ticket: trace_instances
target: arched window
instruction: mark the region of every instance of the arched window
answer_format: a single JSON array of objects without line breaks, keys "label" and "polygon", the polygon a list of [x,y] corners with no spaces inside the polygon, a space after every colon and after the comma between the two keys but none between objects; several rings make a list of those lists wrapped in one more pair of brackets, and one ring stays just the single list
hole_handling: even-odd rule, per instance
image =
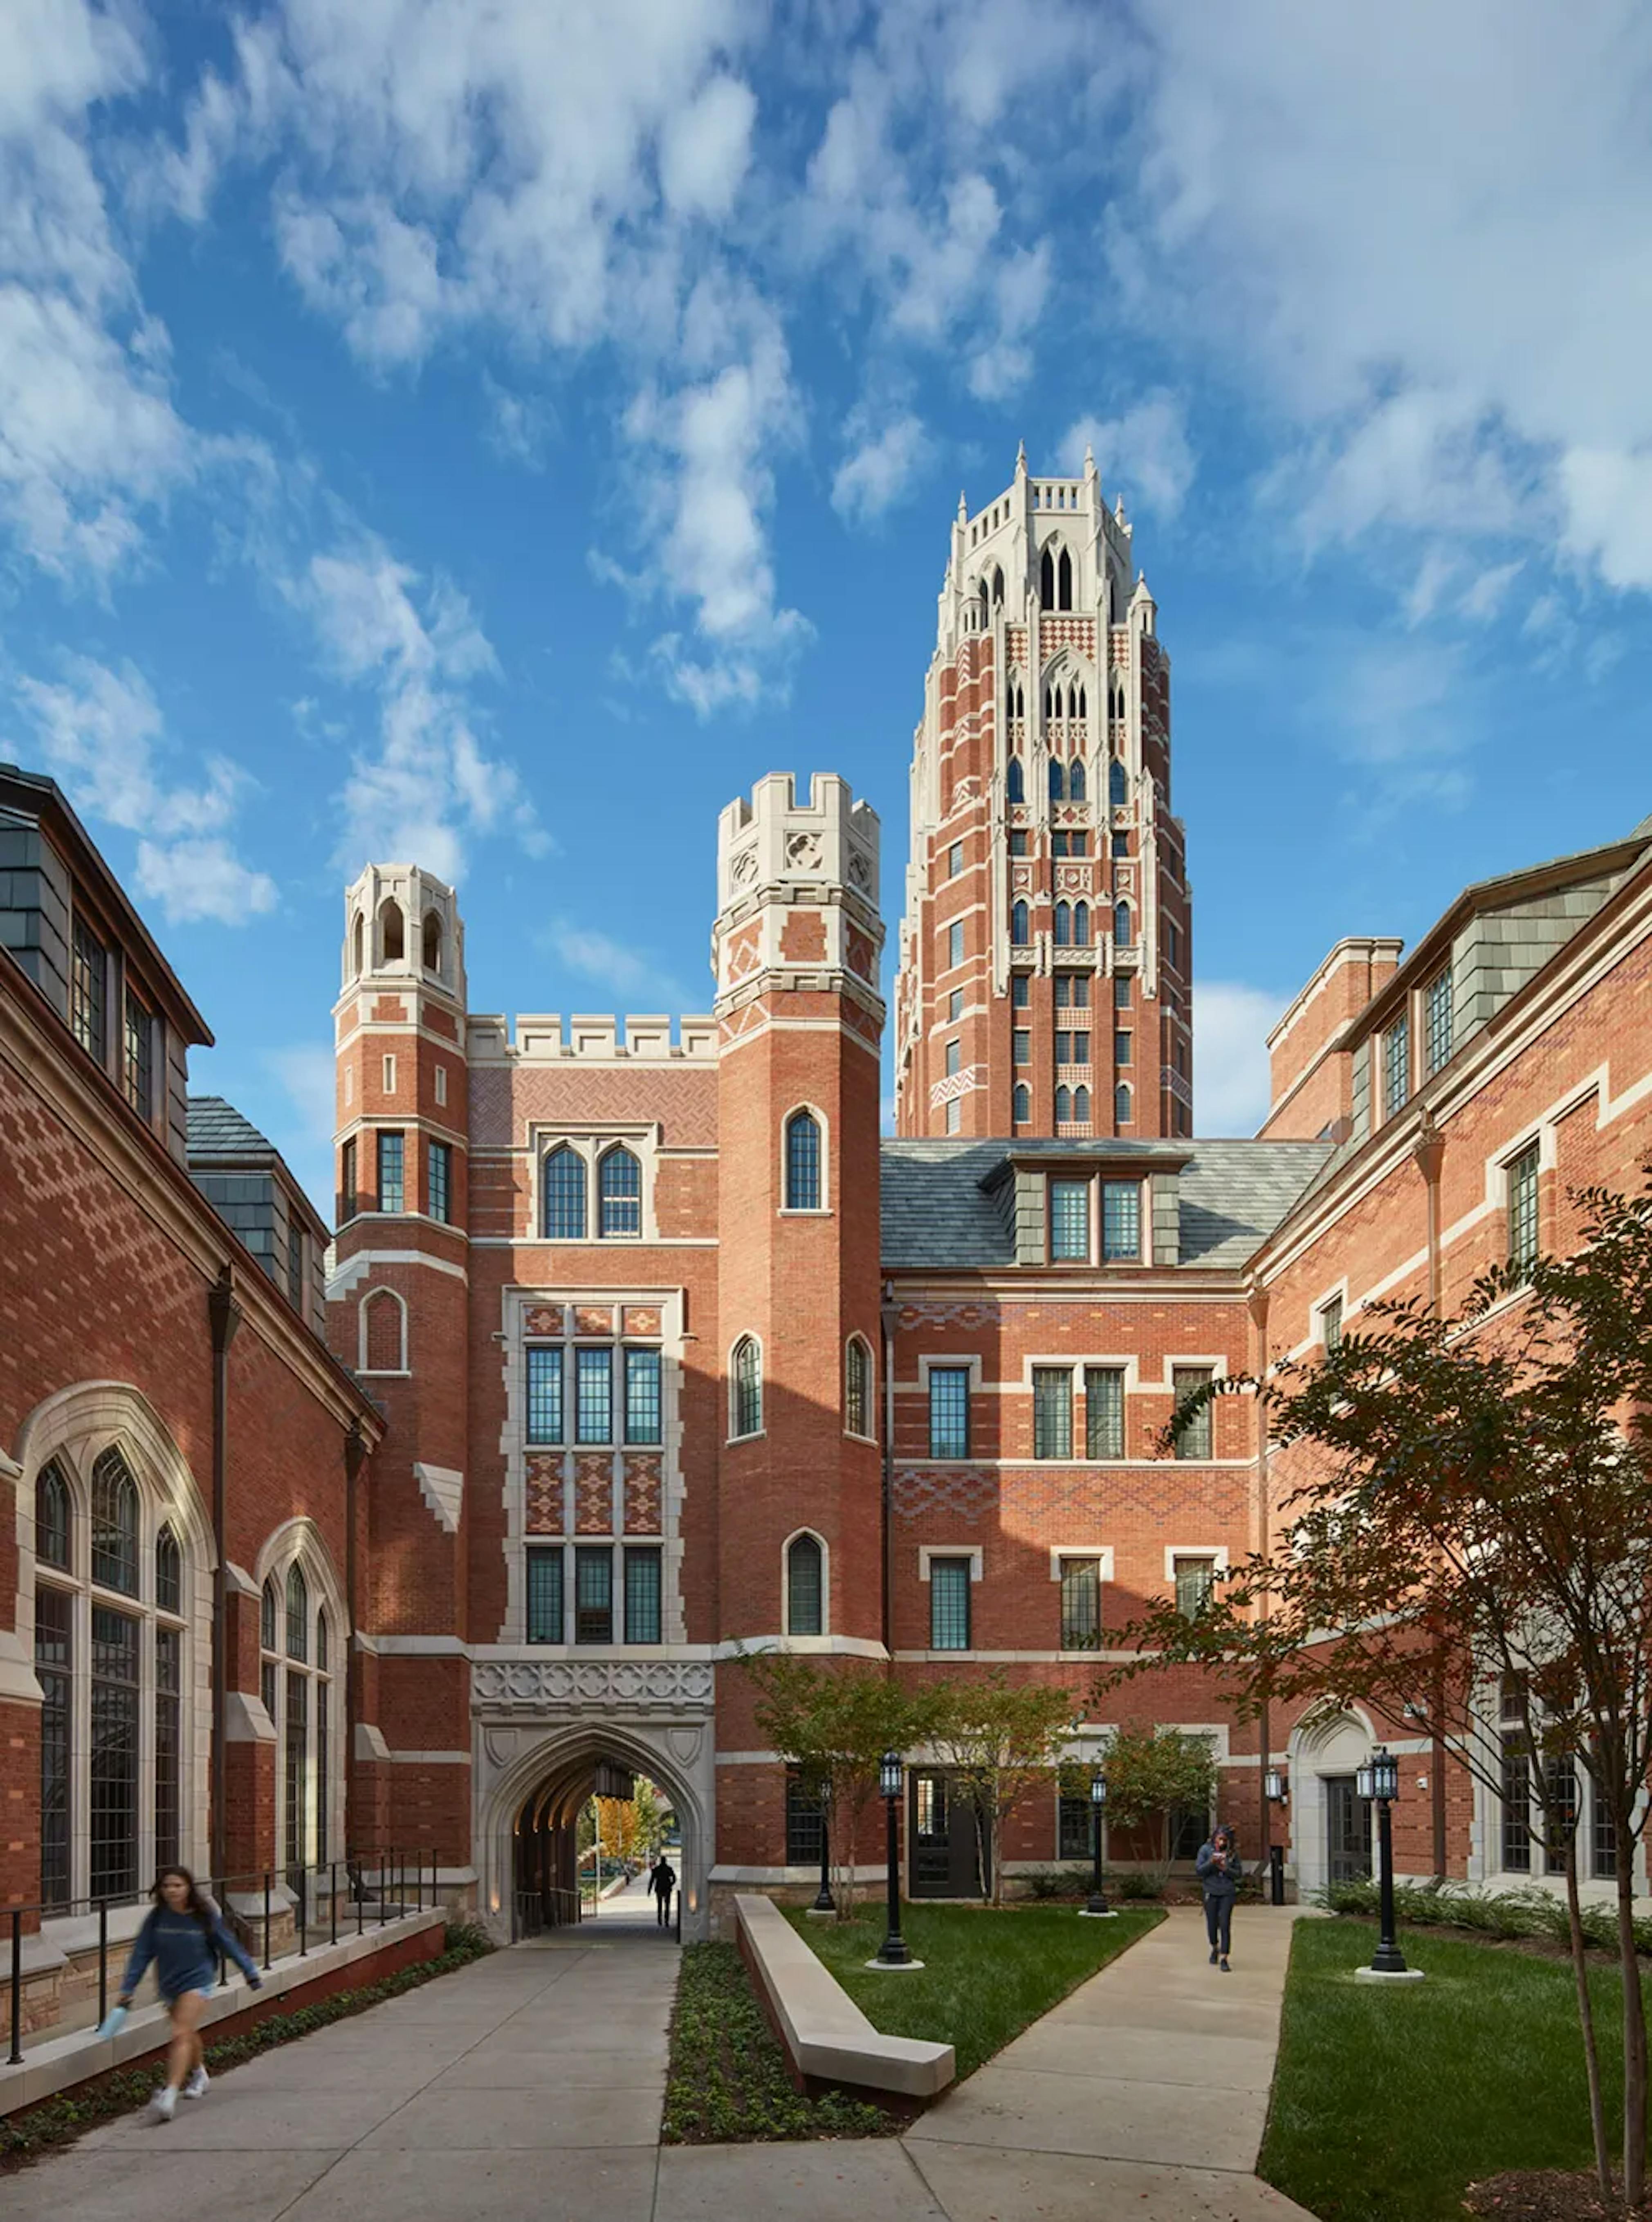
[{"label": "arched window", "polygon": [[362,1298],[360,1315],[358,1365],[361,1373],[400,1374],[408,1371],[405,1302],[398,1291],[383,1287],[368,1290]]},{"label": "arched window", "polygon": [[1068,799],[1076,804],[1087,800],[1087,780],[1084,763],[1079,759],[1075,759],[1070,767],[1068,783]]},{"label": "arched window", "polygon": [[992,598],[995,606],[1002,606],[1004,599],[1004,576],[1002,568],[995,566],[992,585]]},{"label": "arched window", "polygon": [[807,1110],[798,1110],[787,1120],[785,1132],[785,1204],[788,1210],[819,1210],[822,1205],[820,1132],[818,1121]]},{"label": "arched window", "polygon": [[871,1359],[868,1345],[859,1335],[851,1337],[845,1350],[845,1425],[849,1433],[868,1438],[873,1434],[871,1408]]},{"label": "arched window", "polygon": [[35,1554],[40,1564],[67,1571],[71,1565],[71,1500],[67,1484],[56,1465],[47,1465],[37,1479],[35,1493]]},{"label": "arched window", "polygon": [[1055,1116],[1058,1126],[1068,1123],[1071,1117],[1071,1091],[1066,1085],[1061,1085],[1057,1088],[1055,1095]]},{"label": "arched window", "polygon": [[1131,1090],[1128,1084],[1121,1083],[1115,1088],[1115,1123],[1121,1127],[1132,1122],[1133,1116]]},{"label": "arched window", "polygon": [[204,1783],[185,1771],[187,1695],[184,1683],[185,1568],[179,1536],[147,1487],[141,1489],[121,1448],[110,1444],[93,1463],[79,1501],[69,1453],[53,1459],[37,1476],[35,1491],[34,1668],[40,1692],[40,1899],[48,1908],[66,1908],[77,1897],[118,1900],[133,1897],[156,1866],[179,1857],[186,1780],[204,1808]]},{"label": "arched window", "polygon": [[1132,945],[1132,919],[1128,905],[1121,901],[1115,907],[1114,938],[1116,947],[1125,948]]},{"label": "arched window", "polygon": [[603,1239],[641,1236],[642,1187],[640,1161],[632,1152],[619,1145],[605,1153],[599,1164],[600,1233]]},{"label": "arched window", "polygon": [[267,1576],[261,1597],[261,1695],[276,1734],[277,1860],[294,1887],[300,1875],[324,1863],[330,1855],[335,1786],[331,1623],[317,1593],[323,1585],[307,1575],[299,1556]]},{"label": "arched window", "polygon": [[1046,683],[1043,690],[1043,715],[1046,724],[1052,722],[1056,714],[1051,687]]},{"label": "arched window", "polygon": [[1090,1089],[1081,1084],[1074,1092],[1072,1115],[1075,1121],[1081,1124],[1089,1124],[1090,1118]]},{"label": "arched window", "polygon": [[1055,607],[1055,566],[1051,550],[1046,547],[1040,559],[1040,607],[1046,612]]},{"label": "arched window", "polygon": [[1079,719],[1087,719],[1087,690],[1084,685],[1081,683],[1077,690],[1077,708],[1076,714]]},{"label": "arched window", "polygon": [[737,1437],[753,1435],[763,1430],[763,1393],[761,1351],[756,1339],[746,1335],[736,1344],[732,1358],[732,1434]]},{"label": "arched window", "polygon": [[1073,945],[1080,947],[1089,946],[1090,941],[1090,914],[1088,903],[1081,901],[1075,904],[1073,913]]},{"label": "arched window", "polygon": [[352,939],[353,974],[359,977],[364,969],[365,920],[359,912],[355,918]]},{"label": "arched window", "polygon": [[119,1452],[112,1447],[99,1455],[92,1472],[91,1572],[92,1582],[135,1597],[138,1591],[138,1492],[134,1480]]},{"label": "arched window", "polygon": [[1073,582],[1071,562],[1069,553],[1064,548],[1060,554],[1057,568],[1057,607],[1062,611],[1071,611]]},{"label": "arched window", "polygon": [[400,906],[393,899],[386,898],[380,908],[380,922],[382,962],[386,964],[403,962],[405,954],[405,920]]},{"label": "arched window", "polygon": [[977,599],[980,627],[983,631],[987,630],[989,621],[989,605],[988,583],[984,574],[979,582]]},{"label": "arched window", "polygon": [[1055,906],[1054,919],[1054,940],[1056,947],[1071,946],[1072,932],[1072,916],[1071,907],[1067,901],[1060,901]]},{"label": "arched window", "polygon": [[1059,760],[1052,756],[1049,759],[1048,772],[1049,798],[1052,802],[1060,802],[1065,799],[1065,775],[1063,765]]},{"label": "arched window", "polygon": [[1025,1083],[1020,1083],[1014,1088],[1013,1100],[1013,1119],[1016,1124],[1027,1123],[1031,1118],[1030,1090]]},{"label": "arched window", "polygon": [[442,951],[442,924],[438,914],[433,910],[424,915],[422,931],[422,958],[424,969],[430,971],[437,971],[440,969]]},{"label": "arched window", "polygon": [[277,1647],[278,1605],[274,1580],[273,1576],[264,1583],[261,1597],[261,1647],[265,1651],[273,1653]]},{"label": "arched window", "polygon": [[587,1165],[580,1153],[565,1143],[552,1150],[544,1162],[543,1179],[543,1232],[546,1240],[584,1240],[587,1230]]},{"label": "arched window", "polygon": [[1011,909],[1011,943],[1016,946],[1027,946],[1029,941],[1029,918],[1028,907],[1025,901],[1017,901]]},{"label": "arched window", "polygon": [[296,1560],[289,1569],[286,1590],[286,1648],[288,1658],[302,1661],[307,1660],[309,1647],[309,1606],[308,1588],[301,1568]]},{"label": "arched window", "polygon": [[1128,800],[1128,780],[1125,769],[1121,759],[1114,757],[1109,765],[1109,802],[1112,807],[1121,807],[1127,805]]},{"label": "arched window", "polygon": [[1008,759],[1006,779],[1006,800],[1012,804],[1021,804],[1025,799],[1023,767],[1020,756],[1013,755]]},{"label": "arched window", "polygon": [[786,1634],[794,1636],[818,1636],[825,1634],[824,1555],[819,1539],[806,1533],[793,1539],[787,1550],[787,1609]]}]

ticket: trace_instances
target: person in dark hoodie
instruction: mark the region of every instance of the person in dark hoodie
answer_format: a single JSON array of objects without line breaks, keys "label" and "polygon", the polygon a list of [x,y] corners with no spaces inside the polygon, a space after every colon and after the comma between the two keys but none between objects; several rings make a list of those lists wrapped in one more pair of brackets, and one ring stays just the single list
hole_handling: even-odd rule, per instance
[{"label": "person in dark hoodie", "polygon": [[1231,1829],[1220,1825],[1197,1854],[1196,1865],[1203,1895],[1211,1965],[1219,1964],[1222,1972],[1229,1972],[1232,1914],[1238,1883],[1243,1873]]},{"label": "person in dark hoodie", "polygon": [[200,1891],[189,1870],[172,1865],[161,1870],[154,1889],[154,1906],[139,1931],[122,1984],[117,2003],[127,2008],[147,1968],[154,1962],[160,1990],[169,2008],[173,2031],[165,2085],[154,2094],[149,2118],[160,2123],[172,2119],[179,2093],[192,2100],[204,2096],[209,2084],[198,2031],[202,2012],[216,1984],[219,1953],[234,1959],[254,1991],[261,1987],[260,1971],[224,1924],[216,1905]]}]

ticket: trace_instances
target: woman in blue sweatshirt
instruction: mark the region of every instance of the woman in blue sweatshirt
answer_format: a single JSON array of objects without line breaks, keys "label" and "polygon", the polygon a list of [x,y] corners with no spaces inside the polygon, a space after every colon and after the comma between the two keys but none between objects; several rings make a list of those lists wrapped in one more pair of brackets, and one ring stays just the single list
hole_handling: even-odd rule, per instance
[{"label": "woman in blue sweatshirt", "polygon": [[169,2007],[173,2031],[166,2083],[151,2101],[150,2117],[158,2123],[172,2119],[179,2092],[192,2100],[204,2096],[209,2083],[198,2030],[204,2008],[215,1987],[220,1952],[237,1962],[254,1991],[262,1987],[259,1970],[208,1900],[204,1901],[189,1870],[173,1865],[162,1870],[154,1888],[154,1906],[138,1933],[121,1987],[118,2004],[127,2007],[152,1960],[156,1965],[158,1986]]}]

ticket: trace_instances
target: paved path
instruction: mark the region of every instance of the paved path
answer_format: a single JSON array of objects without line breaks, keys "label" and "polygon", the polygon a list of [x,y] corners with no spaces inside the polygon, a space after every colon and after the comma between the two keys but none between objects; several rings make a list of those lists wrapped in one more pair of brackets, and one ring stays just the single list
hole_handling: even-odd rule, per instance
[{"label": "paved path", "polygon": [[894,2141],[662,2149],[657,2145],[676,1948],[649,1927],[621,1917],[515,1948],[233,2071],[162,2129],[127,2119],[92,2133],[68,2152],[3,2181],[0,2207],[9,2222],[1313,2222],[1251,2173],[1262,2132],[1291,1927],[1290,1916],[1245,1908],[1232,1975],[1208,1968],[1198,1917],[1178,1911]]}]

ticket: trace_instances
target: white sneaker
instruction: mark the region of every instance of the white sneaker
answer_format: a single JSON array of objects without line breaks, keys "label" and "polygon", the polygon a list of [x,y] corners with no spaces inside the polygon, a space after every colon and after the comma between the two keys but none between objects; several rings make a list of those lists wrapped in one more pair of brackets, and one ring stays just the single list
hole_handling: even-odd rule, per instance
[{"label": "white sneaker", "polygon": [[198,2067],[192,2070],[182,2090],[182,2096],[187,2100],[199,2100],[206,2094],[210,2079],[204,2067]]},{"label": "white sneaker", "polygon": [[172,2121],[174,2114],[178,2094],[174,2088],[167,2087],[155,2092],[152,2098],[148,2111],[148,2119],[155,2125]]}]

